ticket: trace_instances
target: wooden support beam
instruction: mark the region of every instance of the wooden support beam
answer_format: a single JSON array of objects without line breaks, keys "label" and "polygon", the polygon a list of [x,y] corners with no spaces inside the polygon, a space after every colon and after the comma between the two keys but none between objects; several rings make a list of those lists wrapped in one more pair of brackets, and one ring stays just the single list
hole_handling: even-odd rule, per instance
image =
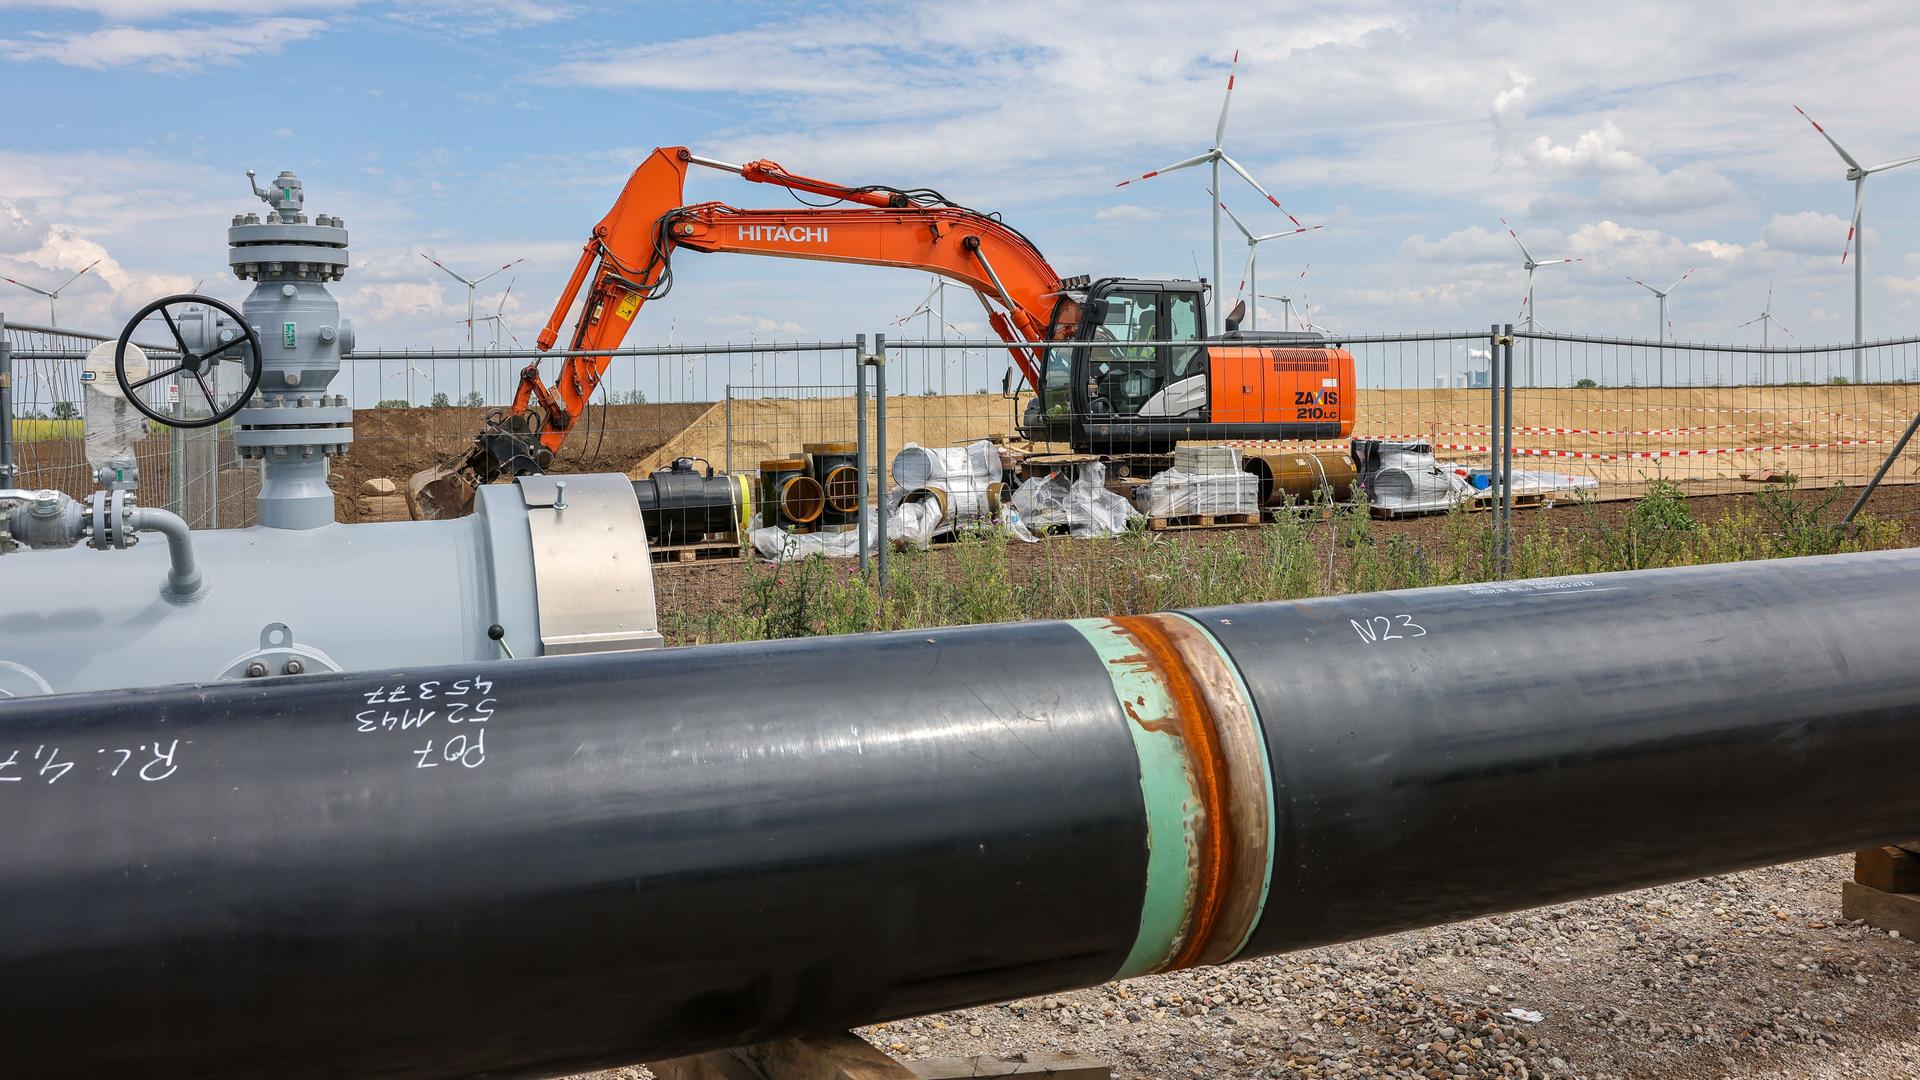
[{"label": "wooden support beam", "polygon": [[1920,939],[1920,894],[1884,891],[1852,881],[1842,882],[1841,911],[1843,918],[1863,920],[1876,928],[1895,931],[1910,938]]},{"label": "wooden support beam", "polygon": [[1883,892],[1902,893],[1920,893],[1920,857],[1900,846],[1885,846],[1857,851],[1854,879],[1858,883]]}]

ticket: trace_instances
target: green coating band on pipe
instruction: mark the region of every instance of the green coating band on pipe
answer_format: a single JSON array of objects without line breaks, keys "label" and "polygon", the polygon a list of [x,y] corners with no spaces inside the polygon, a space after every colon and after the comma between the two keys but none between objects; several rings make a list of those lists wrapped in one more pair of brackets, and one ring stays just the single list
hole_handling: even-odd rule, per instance
[{"label": "green coating band on pipe", "polygon": [[1196,627],[1227,669],[1233,676],[1236,690],[1254,724],[1256,744],[1260,753],[1265,809],[1267,821],[1265,863],[1257,912],[1229,960],[1238,959],[1261,921],[1272,883],[1279,825],[1277,815],[1274,774],[1263,721],[1243,677],[1223,646],[1202,622],[1175,611],[1175,616]]},{"label": "green coating band on pipe", "polygon": [[1198,832],[1204,807],[1192,775],[1174,701],[1145,654],[1142,645],[1109,619],[1084,619],[1068,623],[1088,640],[1104,663],[1119,702],[1128,719],[1127,727],[1136,751],[1146,819],[1148,850],[1147,878],[1138,934],[1123,966],[1112,978],[1121,979],[1163,970],[1179,948],[1197,895]]}]

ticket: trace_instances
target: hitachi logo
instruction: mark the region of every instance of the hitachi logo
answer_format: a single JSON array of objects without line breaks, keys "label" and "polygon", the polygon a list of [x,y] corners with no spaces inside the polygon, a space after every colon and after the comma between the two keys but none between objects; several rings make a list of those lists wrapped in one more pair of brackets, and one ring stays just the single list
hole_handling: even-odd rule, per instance
[{"label": "hitachi logo", "polygon": [[737,239],[762,242],[823,243],[828,242],[828,228],[824,226],[816,227],[790,227],[777,225],[739,225]]}]

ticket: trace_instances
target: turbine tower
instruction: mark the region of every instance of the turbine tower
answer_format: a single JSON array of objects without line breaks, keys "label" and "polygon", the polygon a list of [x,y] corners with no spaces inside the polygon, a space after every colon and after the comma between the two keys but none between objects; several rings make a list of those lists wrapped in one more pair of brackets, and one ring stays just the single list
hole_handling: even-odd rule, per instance
[{"label": "turbine tower", "polygon": [[[1523,266],[1527,275],[1526,293],[1523,299],[1524,327],[1529,332],[1534,331],[1536,324],[1535,315],[1537,308],[1534,298],[1534,275],[1538,267],[1579,262],[1580,258],[1566,258],[1543,260],[1536,259],[1526,247],[1510,224],[1501,218],[1501,224],[1505,227],[1523,255]],[[1529,386],[1536,385],[1533,343],[1529,339],[1527,353],[1527,377]]]},{"label": "turbine tower", "polygon": [[517,264],[524,262],[524,258],[516,259],[474,279],[469,279],[451,270],[434,257],[423,251],[421,256],[466,286],[469,295],[467,324],[467,352],[476,352],[475,333],[475,292],[478,284]]},{"label": "turbine tower", "polygon": [[48,298],[49,304],[49,325],[57,326],[56,304],[59,294],[75,281],[99,264],[102,260],[96,259],[61,283],[50,291],[9,277],[0,277],[4,281],[32,291]]},{"label": "turbine tower", "polygon": [[1258,235],[1251,232],[1223,201],[1218,201],[1219,209],[1224,211],[1235,226],[1244,236],[1248,245],[1247,261],[1243,269],[1243,275],[1235,294],[1236,298],[1246,294],[1252,302],[1249,313],[1249,329],[1258,330],[1257,257],[1258,245],[1263,242],[1319,229],[1323,226],[1299,227],[1290,230]]},{"label": "turbine tower", "polygon": [[1300,228],[1302,223],[1289,212],[1241,165],[1225,153],[1223,147],[1239,52],[1235,50],[1212,146],[1206,152],[1116,184],[1121,187],[1174,171],[1204,164],[1211,167],[1211,181],[1209,188],[1212,218],[1212,281],[1216,294],[1211,305],[1211,318],[1214,334],[1222,333],[1224,329],[1224,306],[1219,295],[1222,272],[1221,211],[1219,199],[1210,196],[1220,190],[1220,166],[1224,164],[1243,179]]},{"label": "turbine tower", "polygon": [[[1843,265],[1852,251],[1855,274],[1855,344],[1864,342],[1863,287],[1862,251],[1853,251],[1857,238],[1860,249],[1864,248],[1864,237],[1860,234],[1865,181],[1870,175],[1920,161],[1920,155],[1888,161],[1872,167],[1864,167],[1797,104],[1795,108],[1828,142],[1847,165],[1846,178],[1854,183],[1855,191],[1854,207],[1842,256]],[[1854,382],[1861,381],[1863,356],[1856,348],[1854,358]]]}]

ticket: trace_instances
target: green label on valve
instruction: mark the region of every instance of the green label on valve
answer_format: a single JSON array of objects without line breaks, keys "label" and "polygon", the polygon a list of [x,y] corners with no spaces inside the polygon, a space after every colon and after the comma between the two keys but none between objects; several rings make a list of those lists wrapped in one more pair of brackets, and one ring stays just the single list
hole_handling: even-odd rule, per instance
[{"label": "green label on valve", "polygon": [[283,327],[283,347],[288,350],[295,349],[297,342],[297,324],[293,322],[284,322]]}]

